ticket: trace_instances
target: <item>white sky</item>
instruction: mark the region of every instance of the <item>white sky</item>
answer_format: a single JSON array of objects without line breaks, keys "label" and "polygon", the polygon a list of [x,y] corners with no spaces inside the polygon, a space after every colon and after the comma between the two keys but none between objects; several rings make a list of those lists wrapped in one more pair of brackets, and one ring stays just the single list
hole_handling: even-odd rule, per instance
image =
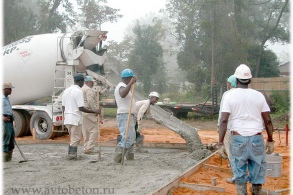
[{"label": "white sky", "polygon": [[110,23],[106,23],[102,25],[102,30],[104,30],[108,31],[107,38],[109,40],[113,40],[119,42],[123,40],[125,30],[128,26],[128,25],[134,23],[132,22],[136,20],[144,17],[151,12],[157,12],[161,9],[165,8],[165,5],[166,1],[164,0],[108,0],[108,1],[107,5],[113,8],[120,9],[119,14],[121,14],[124,16],[122,18],[118,19],[118,22]]}]

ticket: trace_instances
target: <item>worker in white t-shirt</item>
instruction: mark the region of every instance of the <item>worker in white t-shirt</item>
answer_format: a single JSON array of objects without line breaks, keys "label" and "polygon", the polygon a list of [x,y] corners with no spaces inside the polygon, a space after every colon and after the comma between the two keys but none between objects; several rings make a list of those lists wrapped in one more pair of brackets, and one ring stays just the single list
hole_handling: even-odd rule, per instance
[{"label": "worker in white t-shirt", "polygon": [[[252,77],[250,69],[247,65],[242,64],[237,67],[234,74],[237,80],[237,88],[228,92],[223,99],[223,104],[221,110],[221,115],[219,131],[219,140],[218,145],[219,149],[219,153],[223,153],[225,149],[223,141],[227,130],[228,120],[230,124],[230,128],[231,138],[230,148],[231,156],[230,161],[233,174],[232,181],[236,183],[237,194],[247,194],[247,182],[252,183],[252,194],[259,194],[265,181],[266,165],[266,153],[270,154],[274,151],[273,130],[273,125],[270,116],[270,109],[262,93],[247,87],[251,80]],[[262,134],[263,124],[264,123],[268,138],[267,139],[266,144],[264,144],[264,139]]]},{"label": "worker in white t-shirt", "polygon": [[148,151],[141,149],[143,148],[143,144],[144,136],[140,134],[142,127],[142,120],[143,116],[145,116],[153,120],[158,124],[162,124],[163,122],[152,115],[150,111],[150,107],[151,105],[155,105],[159,99],[159,94],[156,92],[154,91],[149,94],[149,99],[140,101],[136,101],[135,105],[136,109],[135,115],[136,117],[136,123],[135,127],[136,133],[136,152],[140,152],[141,153],[146,152]]},{"label": "worker in white t-shirt", "polygon": [[114,92],[116,104],[117,104],[117,120],[119,131],[120,131],[121,139],[117,145],[116,153],[115,154],[114,158],[114,162],[119,163],[120,163],[122,159],[122,155],[124,144],[126,130],[129,111],[131,111],[131,114],[129,124],[128,135],[126,139],[126,151],[125,155],[127,160],[133,160],[134,158],[134,154],[135,132],[135,128],[134,130],[135,122],[134,114],[135,112],[135,104],[133,99],[132,107],[130,109],[131,97],[132,97],[131,88],[136,81],[137,80],[135,76],[133,71],[130,69],[124,69],[121,74],[121,78],[122,80],[116,87]]},{"label": "worker in white t-shirt", "polygon": [[62,96],[62,108],[64,115],[64,124],[68,130],[70,137],[70,144],[68,150],[68,156],[69,160],[76,159],[77,157],[77,149],[78,145],[82,138],[82,112],[99,114],[100,113],[100,109],[98,109],[90,110],[84,107],[84,100],[83,93],[81,89],[81,88],[84,84],[84,75],[80,74],[76,74],[74,77],[74,85],[73,85],[65,90]]}]

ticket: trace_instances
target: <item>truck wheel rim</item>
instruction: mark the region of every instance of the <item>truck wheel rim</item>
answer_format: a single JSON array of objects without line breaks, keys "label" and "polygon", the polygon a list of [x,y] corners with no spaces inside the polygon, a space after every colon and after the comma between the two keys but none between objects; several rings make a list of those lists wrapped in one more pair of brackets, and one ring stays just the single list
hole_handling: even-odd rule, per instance
[{"label": "truck wheel rim", "polygon": [[40,117],[37,121],[36,119],[37,128],[36,130],[38,134],[45,134],[47,132],[48,126],[47,122],[44,118]]}]

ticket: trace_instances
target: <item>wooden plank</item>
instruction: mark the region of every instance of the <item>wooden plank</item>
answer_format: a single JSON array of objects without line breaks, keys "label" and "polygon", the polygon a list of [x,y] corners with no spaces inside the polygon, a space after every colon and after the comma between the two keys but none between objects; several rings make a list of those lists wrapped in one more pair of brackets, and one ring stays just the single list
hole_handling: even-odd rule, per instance
[{"label": "wooden plank", "polygon": [[178,187],[183,187],[188,188],[192,190],[206,191],[207,190],[214,190],[220,192],[225,192],[225,188],[214,186],[205,185],[199,184],[181,183],[179,183]]},{"label": "wooden plank", "polygon": [[208,161],[211,157],[217,153],[217,151],[216,151],[204,159],[200,161],[192,167],[186,171],[178,177],[173,180],[169,183],[165,185],[161,188],[153,192],[152,195],[164,195],[168,194],[169,191],[173,188],[177,188],[179,184],[180,179],[187,177],[193,174],[194,173]]},{"label": "wooden plank", "polygon": [[211,168],[222,171],[230,173],[232,172],[231,169],[222,168],[217,166],[208,164],[204,164],[203,167],[207,168]]}]

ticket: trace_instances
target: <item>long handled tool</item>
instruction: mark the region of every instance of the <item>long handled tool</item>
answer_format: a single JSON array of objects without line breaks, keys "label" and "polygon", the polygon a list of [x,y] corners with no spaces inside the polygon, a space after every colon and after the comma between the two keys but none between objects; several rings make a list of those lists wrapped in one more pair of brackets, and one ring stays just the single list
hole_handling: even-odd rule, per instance
[{"label": "long handled tool", "polygon": [[16,146],[17,146],[18,149],[20,153],[24,160],[18,162],[20,163],[25,162],[29,161],[28,160],[24,155],[22,151],[16,141],[14,141]]},{"label": "long handled tool", "polygon": [[[101,145],[100,134],[101,136],[100,131],[100,115],[101,114],[97,115],[98,131],[98,149],[99,153],[98,151],[99,155],[98,159],[100,162],[101,160]],[[100,106],[100,96],[99,98],[100,92],[99,88],[97,88],[97,92],[96,101],[97,107],[99,110]],[[89,162],[91,163],[96,163],[97,161],[98,160],[93,160],[91,161]]]},{"label": "long handled tool", "polygon": [[[101,136],[100,132],[101,128],[100,130],[100,113],[98,116],[98,143],[99,157],[99,162],[101,159],[101,145],[100,134]],[[100,108],[99,105],[99,101],[98,102],[98,110]],[[97,99],[99,100],[99,93],[98,95],[97,93],[98,98]]]},{"label": "long handled tool", "polygon": [[121,162],[122,166],[124,162],[124,158],[126,147],[126,143],[128,135],[129,127],[130,120],[131,116],[132,106],[134,94],[135,84],[135,82],[132,87],[131,94],[130,106],[128,116],[126,130],[125,134],[124,143]]}]

